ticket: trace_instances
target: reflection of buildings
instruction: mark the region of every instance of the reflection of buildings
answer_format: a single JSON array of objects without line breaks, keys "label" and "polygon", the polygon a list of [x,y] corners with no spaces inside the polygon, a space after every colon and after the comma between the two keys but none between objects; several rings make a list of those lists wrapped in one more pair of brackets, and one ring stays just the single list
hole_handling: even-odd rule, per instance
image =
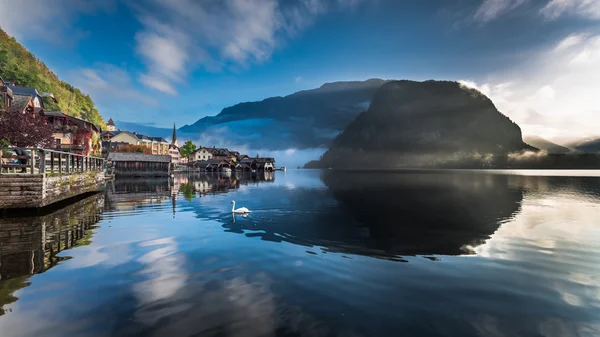
[{"label": "reflection of buildings", "polygon": [[197,193],[201,195],[220,193],[226,193],[230,190],[238,189],[241,185],[257,184],[261,182],[274,182],[275,172],[260,171],[258,172],[212,172],[189,174],[176,176],[174,180],[180,185],[180,189],[186,198],[190,199]]},{"label": "reflection of buildings", "polygon": [[129,179],[115,179],[107,184],[106,198],[107,202],[107,209],[114,210],[130,210],[135,209],[141,205],[161,204],[171,199],[172,184],[169,178],[133,178]]},{"label": "reflection of buildings", "polygon": [[[60,209],[45,210],[45,214],[36,214],[35,218],[27,214],[16,214],[8,218],[0,219],[0,306],[7,304],[16,300],[11,293],[27,285],[25,282],[29,275],[41,273],[55,265],[60,259],[55,255],[63,250],[77,246],[89,244],[94,226],[99,220],[99,215],[103,212],[104,198],[103,194],[96,194]],[[4,313],[0,308],[0,314]]]}]

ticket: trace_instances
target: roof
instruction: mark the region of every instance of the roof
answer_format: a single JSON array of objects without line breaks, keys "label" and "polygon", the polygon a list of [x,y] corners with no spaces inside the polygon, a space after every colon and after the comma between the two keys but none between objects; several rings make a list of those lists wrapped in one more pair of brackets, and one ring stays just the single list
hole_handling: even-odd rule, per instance
[{"label": "roof", "polygon": [[154,141],[161,142],[165,143],[168,143],[166,139],[162,137],[149,137]]},{"label": "roof", "polygon": [[254,163],[255,160],[252,158],[245,158],[240,161],[240,163],[245,164],[250,164]]},{"label": "roof", "polygon": [[275,159],[273,158],[263,157],[265,158],[258,157],[260,158],[253,158],[259,163],[265,163],[269,162],[271,163],[275,162]]},{"label": "roof", "polygon": [[25,110],[25,109],[28,105],[31,99],[31,96],[23,95],[14,95],[14,97],[12,103],[12,110],[21,112]]},{"label": "roof", "polygon": [[115,126],[114,121],[113,122],[112,118],[110,118],[107,123],[107,125],[111,126]]},{"label": "roof", "polygon": [[19,86],[7,85],[13,92],[14,95],[20,95],[32,97],[37,96],[41,97],[41,96],[38,91],[34,88],[23,87]]},{"label": "roof", "polygon": [[80,127],[86,124],[87,124],[91,125],[93,129],[96,129],[96,131],[100,131],[100,127],[97,126],[90,122],[77,117],[71,116],[59,111],[45,111],[44,114],[45,116],[56,117],[61,117],[66,118],[76,123]]},{"label": "roof", "polygon": [[39,94],[43,97],[47,97],[49,98],[56,103],[58,103],[58,99],[55,97],[53,93],[47,92],[42,92]]},{"label": "roof", "polygon": [[176,127],[174,122],[173,131],[172,140],[172,144],[175,144],[177,142]]},{"label": "roof", "polygon": [[111,152],[108,156],[108,160],[111,161],[121,162],[125,161],[140,162],[151,162],[166,163],[170,163],[171,159],[171,155],[156,155],[139,153],[117,152]]}]

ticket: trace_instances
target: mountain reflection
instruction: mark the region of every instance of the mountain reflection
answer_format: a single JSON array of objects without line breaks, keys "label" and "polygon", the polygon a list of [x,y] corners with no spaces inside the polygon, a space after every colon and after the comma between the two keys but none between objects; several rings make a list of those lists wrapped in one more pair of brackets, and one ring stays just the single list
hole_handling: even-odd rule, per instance
[{"label": "mountain reflection", "polygon": [[[264,240],[279,242],[283,241],[309,247],[319,246],[324,253],[331,252],[362,255],[401,261],[403,255],[445,255],[474,254],[473,248],[484,243],[498,228],[505,221],[518,212],[524,194],[521,187],[509,184],[508,176],[482,174],[442,173],[431,173],[339,172],[333,171],[323,173],[322,180],[330,191],[301,190],[293,191],[289,201],[298,212],[291,212],[280,219],[272,214],[269,218],[254,213],[247,218],[235,216],[222,225],[230,232],[243,233],[249,237],[259,237]],[[327,193],[337,202],[328,208],[322,206],[327,197],[317,193]],[[274,190],[272,199],[277,199],[277,194]]]},{"label": "mountain reflection", "polygon": [[69,258],[64,256],[56,256],[62,251],[75,247],[90,244],[95,226],[99,221],[104,205],[104,194],[95,194],[67,206],[61,205],[42,209],[36,213],[30,210],[12,214],[0,220],[0,316],[4,313],[1,307],[18,299],[10,294],[28,285],[27,281],[30,275],[41,273],[53,267],[60,261]]}]

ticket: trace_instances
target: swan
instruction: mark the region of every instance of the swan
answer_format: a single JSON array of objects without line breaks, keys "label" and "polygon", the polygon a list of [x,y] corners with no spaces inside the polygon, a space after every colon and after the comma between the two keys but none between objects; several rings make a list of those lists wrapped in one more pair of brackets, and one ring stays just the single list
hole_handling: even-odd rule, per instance
[{"label": "swan", "polygon": [[232,205],[232,213],[241,214],[245,214],[250,213],[252,212],[248,209],[244,207],[236,209],[235,208],[235,201],[233,200],[231,201]]}]

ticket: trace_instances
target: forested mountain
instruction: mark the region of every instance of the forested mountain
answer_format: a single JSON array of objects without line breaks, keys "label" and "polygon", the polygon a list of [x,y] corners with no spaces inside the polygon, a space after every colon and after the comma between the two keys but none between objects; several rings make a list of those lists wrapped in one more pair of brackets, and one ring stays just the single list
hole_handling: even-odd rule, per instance
[{"label": "forested mountain", "polygon": [[13,38],[0,29],[0,76],[6,81],[13,82],[20,86],[36,88],[40,92],[48,92],[53,93],[58,100],[58,105],[49,99],[44,98],[44,104],[47,111],[58,110],[62,111],[72,116],[79,117],[101,126],[105,128],[105,122],[90,97],[71,85],[59,79],[42,61],[38,59]]},{"label": "forested mountain", "polygon": [[498,111],[490,99],[478,91],[461,86],[459,83],[446,81],[391,81],[383,85],[375,94],[369,109],[356,117],[334,141],[330,149],[323,157],[324,166],[345,166],[349,165],[371,167],[390,166],[410,166],[417,165],[417,160],[456,160],[456,155],[467,156],[503,155],[517,151],[535,149],[523,142],[520,127]]},{"label": "forested mountain", "polygon": [[244,144],[252,147],[268,149],[303,148],[328,147],[333,138],[362,111],[368,107],[373,95],[385,81],[380,79],[371,79],[366,81],[359,81],[327,83],[316,89],[302,91],[283,97],[273,97],[257,102],[240,103],[224,109],[216,116],[204,117],[193,124],[184,126],[178,130],[184,137],[196,139],[201,136],[207,142],[216,142],[224,139],[231,143]]}]

